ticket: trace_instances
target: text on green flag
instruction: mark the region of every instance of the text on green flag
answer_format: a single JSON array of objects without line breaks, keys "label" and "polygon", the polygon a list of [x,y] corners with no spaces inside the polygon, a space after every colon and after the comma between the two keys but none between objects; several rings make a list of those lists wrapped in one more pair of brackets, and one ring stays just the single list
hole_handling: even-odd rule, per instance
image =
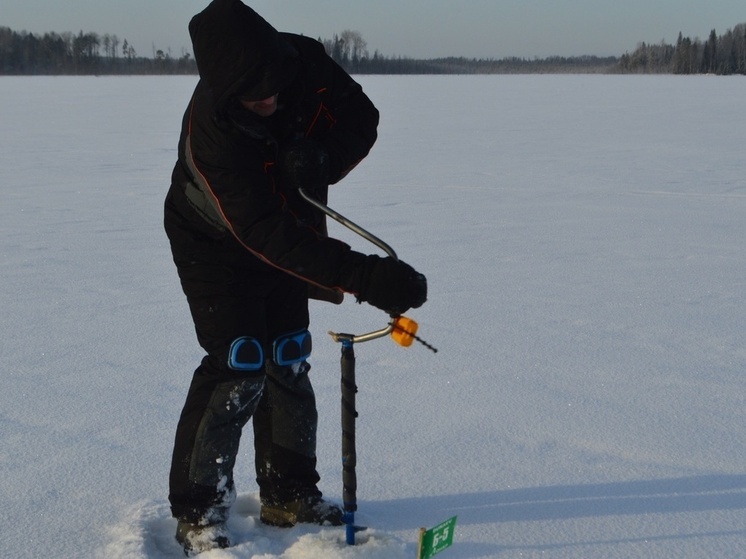
[{"label": "text on green flag", "polygon": [[453,541],[457,517],[455,516],[429,530],[421,529],[420,535],[418,559],[428,559],[451,546]]}]

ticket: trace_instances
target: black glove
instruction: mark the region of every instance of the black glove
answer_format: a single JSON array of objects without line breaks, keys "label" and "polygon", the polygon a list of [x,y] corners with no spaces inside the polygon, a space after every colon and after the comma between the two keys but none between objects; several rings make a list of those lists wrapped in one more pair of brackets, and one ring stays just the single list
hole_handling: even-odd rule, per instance
[{"label": "black glove", "polygon": [[292,142],[281,148],[278,158],[278,163],[280,180],[286,190],[296,190],[301,187],[310,194],[321,191],[325,192],[329,182],[329,155],[320,145],[312,140],[301,139]]},{"label": "black glove", "polygon": [[425,276],[415,270],[407,264],[389,257],[383,258],[373,255],[367,257],[362,277],[361,285],[358,295],[359,302],[366,302],[386,312],[391,316],[398,316],[410,309],[422,306],[427,299],[427,284]]}]

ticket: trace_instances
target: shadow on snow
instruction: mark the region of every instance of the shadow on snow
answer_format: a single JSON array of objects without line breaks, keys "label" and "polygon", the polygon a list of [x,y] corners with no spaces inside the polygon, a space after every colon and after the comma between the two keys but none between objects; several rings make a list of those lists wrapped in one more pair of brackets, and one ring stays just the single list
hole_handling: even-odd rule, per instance
[{"label": "shadow on snow", "polygon": [[[679,478],[580,485],[568,485],[502,490],[472,494],[446,495],[367,503],[361,508],[389,509],[394,507],[398,512],[397,519],[421,519],[423,510],[436,516],[458,515],[460,525],[554,520],[621,515],[660,514],[746,509],[746,475],[712,475]],[[416,528],[416,525],[406,525],[399,528]]]}]

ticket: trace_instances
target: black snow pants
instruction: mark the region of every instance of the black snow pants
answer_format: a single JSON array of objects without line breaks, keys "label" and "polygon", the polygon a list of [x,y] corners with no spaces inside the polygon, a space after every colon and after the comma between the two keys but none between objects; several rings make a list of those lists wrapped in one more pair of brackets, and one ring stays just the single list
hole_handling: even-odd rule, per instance
[{"label": "black snow pants", "polygon": [[[256,474],[262,503],[276,504],[308,496],[319,495],[315,456],[317,416],[315,397],[308,375],[311,366],[305,361],[279,365],[273,355],[273,343],[285,335],[304,331],[308,326],[308,289],[306,283],[258,260],[231,238],[199,234],[181,217],[167,199],[165,225],[183,290],[187,298],[199,342],[207,354],[195,371],[177,428],[170,475],[170,503],[174,517],[192,522],[215,522],[224,519],[235,497],[233,471],[243,426],[253,417]],[[260,364],[250,363],[262,355]],[[236,351],[237,341],[243,344]]]}]

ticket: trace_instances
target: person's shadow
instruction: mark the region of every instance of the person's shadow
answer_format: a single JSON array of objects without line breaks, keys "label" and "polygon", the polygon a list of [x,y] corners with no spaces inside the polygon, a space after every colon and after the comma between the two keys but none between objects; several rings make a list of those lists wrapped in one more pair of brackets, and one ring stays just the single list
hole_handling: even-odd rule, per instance
[{"label": "person's shadow", "polygon": [[[579,485],[568,485],[501,490],[469,494],[457,494],[374,502],[361,504],[362,511],[369,506],[385,517],[385,510],[396,510],[396,528],[421,528],[423,518],[438,522],[457,515],[459,525],[556,520],[603,516],[657,514],[746,509],[746,475],[711,475],[680,478]],[[468,556],[478,556],[490,553],[496,556],[508,549],[498,545],[486,550],[484,544],[470,544],[465,541],[460,551]],[[703,534],[680,534],[672,536],[662,536],[658,539],[746,534],[745,530]],[[617,542],[582,542],[582,544],[635,542],[634,535]],[[563,547],[567,544],[527,546],[532,549]],[[644,540],[656,539],[645,536]]]}]

